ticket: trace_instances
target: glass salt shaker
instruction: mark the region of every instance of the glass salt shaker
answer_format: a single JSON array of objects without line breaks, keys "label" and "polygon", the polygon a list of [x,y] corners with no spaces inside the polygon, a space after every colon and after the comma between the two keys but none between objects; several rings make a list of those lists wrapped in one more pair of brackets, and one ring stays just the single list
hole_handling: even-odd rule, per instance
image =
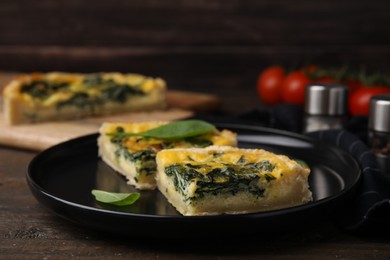
[{"label": "glass salt shaker", "polygon": [[304,120],[303,129],[304,133],[315,131],[333,129],[340,129],[344,127],[347,119],[348,105],[348,89],[346,86],[339,84],[319,84],[310,84],[306,87],[305,92]]},{"label": "glass salt shaker", "polygon": [[369,120],[368,126],[369,144],[373,153],[375,154],[377,161],[378,165],[381,169],[384,174],[390,174],[390,94],[381,94],[383,95],[373,96],[370,101]]}]

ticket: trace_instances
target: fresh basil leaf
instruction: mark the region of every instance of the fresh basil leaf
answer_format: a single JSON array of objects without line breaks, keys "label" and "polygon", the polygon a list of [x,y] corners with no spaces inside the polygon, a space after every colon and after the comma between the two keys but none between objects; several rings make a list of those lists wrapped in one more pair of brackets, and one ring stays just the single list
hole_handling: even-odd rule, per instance
[{"label": "fresh basil leaf", "polygon": [[180,121],[176,121],[151,129],[143,132],[135,133],[120,132],[114,133],[109,133],[106,135],[113,136],[119,136],[123,137],[132,136],[138,136],[155,138],[166,139],[176,139],[192,137],[208,133],[215,130],[215,126],[211,124],[201,120],[182,120]]},{"label": "fresh basil leaf", "polygon": [[100,190],[92,190],[91,192],[95,197],[97,201],[101,202],[118,206],[124,206],[133,204],[140,196],[140,193],[116,193],[108,192]]},{"label": "fresh basil leaf", "polygon": [[305,168],[309,168],[308,164],[304,161],[302,160],[296,159],[295,161],[303,167]]}]

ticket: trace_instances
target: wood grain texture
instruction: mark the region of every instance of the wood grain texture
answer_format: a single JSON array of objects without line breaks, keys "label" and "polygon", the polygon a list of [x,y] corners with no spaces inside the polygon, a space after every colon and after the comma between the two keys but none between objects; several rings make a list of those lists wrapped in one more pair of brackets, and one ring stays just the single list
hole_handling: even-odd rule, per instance
[{"label": "wood grain texture", "polygon": [[331,221],[325,219],[307,227],[299,232],[291,233],[277,237],[264,237],[260,234],[251,238],[227,238],[224,242],[216,241],[209,243],[197,243],[193,241],[155,241],[133,237],[119,237],[114,235],[102,233],[80,227],[61,218],[39,204],[31,194],[25,180],[27,166],[36,153],[22,150],[0,147],[0,259],[68,259],[72,257],[78,259],[205,259],[300,259],[388,259],[390,255],[390,238],[366,238],[349,235],[333,225]]},{"label": "wood grain texture", "polygon": [[[254,88],[259,71],[270,64],[279,63],[291,67],[307,62],[336,66],[347,64],[357,67],[363,64],[369,68],[389,71],[390,49],[389,17],[390,4],[388,0],[369,1],[365,0],[292,1],[274,0],[210,0],[206,1],[178,0],[155,1],[151,0],[98,0],[92,1],[82,0],[52,1],[2,0],[0,4],[0,70],[29,72],[58,70],[84,72],[107,71],[135,72],[163,77],[171,90],[192,91],[216,95],[221,102],[222,111],[236,113],[261,106]],[[132,259],[341,259],[390,259],[390,237],[361,237],[348,234],[339,229],[326,217],[298,232],[274,238],[266,238],[261,234],[249,239],[234,237],[208,243],[195,243],[191,241],[154,241],[130,237],[119,237],[86,229],[64,220],[39,204],[30,193],[25,178],[27,165],[37,153],[27,150],[0,145],[0,259]]]},{"label": "wood grain texture", "polygon": [[304,0],[298,0],[291,3],[281,0],[270,1],[264,0],[226,1],[222,0],[202,1],[196,2],[189,0],[147,1],[137,0],[128,1],[118,0],[109,1],[99,0],[92,2],[84,0],[57,1],[43,0],[32,5],[26,0],[19,1],[5,0],[1,2],[0,21],[4,35],[1,39],[2,45],[13,45],[23,43],[27,45],[102,46],[186,46],[199,46],[212,45],[216,46],[237,45],[277,45],[282,46],[303,45],[325,45],[329,44],[350,45],[381,45],[390,43],[389,37],[383,33],[387,27],[389,2],[384,0],[372,1],[363,0],[349,1],[329,0],[321,3]]},{"label": "wood grain texture", "polygon": [[[117,0],[109,1],[99,0],[91,2],[84,0],[57,1],[43,0],[32,5],[26,0],[5,0],[0,2],[0,70],[29,72],[56,70],[74,72],[116,71],[125,72],[138,72],[143,74],[159,76],[166,79],[171,90],[194,91],[218,95],[224,111],[231,112],[239,110],[244,111],[251,108],[248,104],[262,105],[256,97],[255,86],[258,73],[266,66],[277,63],[293,68],[310,62],[326,66],[337,66],[348,65],[354,68],[365,66],[368,70],[389,72],[390,48],[389,17],[390,2],[386,0],[370,1],[366,0],[346,1],[331,0],[323,2],[303,0],[294,1],[244,0],[219,0],[203,1],[181,0],[153,1],[134,0],[130,1]],[[233,94],[237,88],[242,90],[239,100]]]},{"label": "wood grain texture", "polygon": [[193,115],[193,112],[188,110],[172,109],[164,111],[132,113],[126,113],[118,115],[102,117],[87,118],[79,120],[62,122],[46,122],[37,124],[10,126],[4,124],[3,116],[0,114],[0,144],[5,145],[38,151],[44,150],[49,147],[73,138],[94,133],[97,133],[100,127],[103,122],[122,122],[131,121],[135,122],[146,121],[169,121],[183,119],[187,118]]},{"label": "wood grain texture", "polygon": [[[203,77],[206,70],[224,73],[226,69],[244,77],[247,69],[254,66],[261,68],[272,63],[281,63],[291,66],[304,62],[314,62],[322,64],[359,66],[363,64],[370,68],[388,70],[386,65],[390,55],[389,16],[390,2],[386,0],[370,1],[366,0],[346,1],[331,0],[324,2],[300,0],[294,2],[279,0],[274,1],[262,0],[228,0],[197,1],[185,0],[151,1],[134,0],[130,1],[117,0],[109,1],[99,0],[92,2],[84,0],[58,1],[42,0],[32,5],[27,1],[4,0],[0,2],[0,69],[25,71],[44,70],[64,70],[81,71],[114,70],[126,71],[130,70],[143,72],[148,70],[165,77],[175,72],[184,77],[192,72],[181,74],[182,70],[196,62],[199,66],[197,75]],[[183,85],[173,85],[177,87],[190,87]]]}]

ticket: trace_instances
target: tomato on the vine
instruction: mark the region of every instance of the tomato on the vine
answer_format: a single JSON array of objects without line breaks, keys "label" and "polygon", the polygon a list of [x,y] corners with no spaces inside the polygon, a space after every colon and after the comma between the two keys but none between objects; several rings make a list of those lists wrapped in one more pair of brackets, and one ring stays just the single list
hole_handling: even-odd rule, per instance
[{"label": "tomato on the vine", "polygon": [[363,83],[361,81],[352,79],[348,79],[343,82],[348,88],[349,94],[349,98],[351,98],[354,92],[355,92],[362,87],[363,87]]},{"label": "tomato on the vine", "polygon": [[299,105],[303,105],[305,101],[305,89],[308,84],[313,83],[342,84],[348,86],[349,94],[349,111],[352,116],[360,115],[367,116],[369,111],[369,105],[371,97],[378,94],[386,93],[390,93],[390,78],[382,74],[366,74],[362,72],[358,74],[345,67],[337,69],[330,69],[312,64],[307,66],[297,69],[287,74],[286,69],[282,66],[271,66],[262,71],[258,77],[257,86],[257,91],[262,101],[268,105],[273,105],[281,103],[290,103]]},{"label": "tomato on the vine", "polygon": [[308,83],[310,83],[310,80],[306,74],[302,71],[295,71],[287,75],[287,76],[282,83],[281,87],[281,91],[282,99],[284,102],[289,103],[300,104],[300,105],[304,104],[305,92],[305,88]]},{"label": "tomato on the vine", "polygon": [[337,81],[331,74],[331,72],[315,65],[310,65],[308,66],[303,68],[301,71],[303,71],[310,81],[310,82],[315,83],[336,83]]},{"label": "tomato on the vine", "polygon": [[369,108],[370,100],[372,96],[386,93],[390,93],[390,89],[389,87],[379,86],[363,86],[355,91],[350,97],[349,106],[349,110],[352,115],[358,115],[367,116],[369,112]]},{"label": "tomato on the vine", "polygon": [[329,83],[329,84],[333,83],[337,83],[337,81],[331,77],[329,76],[324,76],[313,80],[314,83]]},{"label": "tomato on the vine", "polygon": [[281,91],[280,87],[282,82],[284,78],[285,71],[283,67],[275,65],[267,68],[259,75],[257,83],[257,91],[262,101],[268,105],[274,105],[282,102]]}]

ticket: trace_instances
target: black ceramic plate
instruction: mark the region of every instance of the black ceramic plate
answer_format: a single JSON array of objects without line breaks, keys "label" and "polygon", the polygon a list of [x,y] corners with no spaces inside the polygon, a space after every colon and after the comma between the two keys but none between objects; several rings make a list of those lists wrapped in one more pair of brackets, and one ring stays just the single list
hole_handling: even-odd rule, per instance
[{"label": "black ceramic plate", "polygon": [[336,209],[347,201],[353,193],[361,176],[360,168],[354,159],[348,154],[338,148],[303,136],[281,131],[265,128],[241,125],[223,124],[218,124],[218,128],[227,128],[238,133],[239,147],[244,148],[263,148],[278,153],[286,154],[292,158],[303,160],[308,164],[311,169],[309,180],[314,199],[313,202],[300,206],[266,212],[235,215],[205,216],[187,217],[180,215],[157,190],[153,191],[141,191],[141,197],[134,205],[123,207],[108,206],[97,203],[91,193],[91,189],[98,189],[114,192],[129,192],[135,189],[127,185],[125,179],[110,168],[97,157],[97,134],[82,137],[65,142],[47,149],[35,157],[29,165],[27,180],[34,196],[42,203],[64,218],[90,228],[126,235],[143,235],[159,237],[178,237],[204,235],[207,229],[208,236],[241,234],[273,231],[285,229],[289,226],[307,222]]}]

